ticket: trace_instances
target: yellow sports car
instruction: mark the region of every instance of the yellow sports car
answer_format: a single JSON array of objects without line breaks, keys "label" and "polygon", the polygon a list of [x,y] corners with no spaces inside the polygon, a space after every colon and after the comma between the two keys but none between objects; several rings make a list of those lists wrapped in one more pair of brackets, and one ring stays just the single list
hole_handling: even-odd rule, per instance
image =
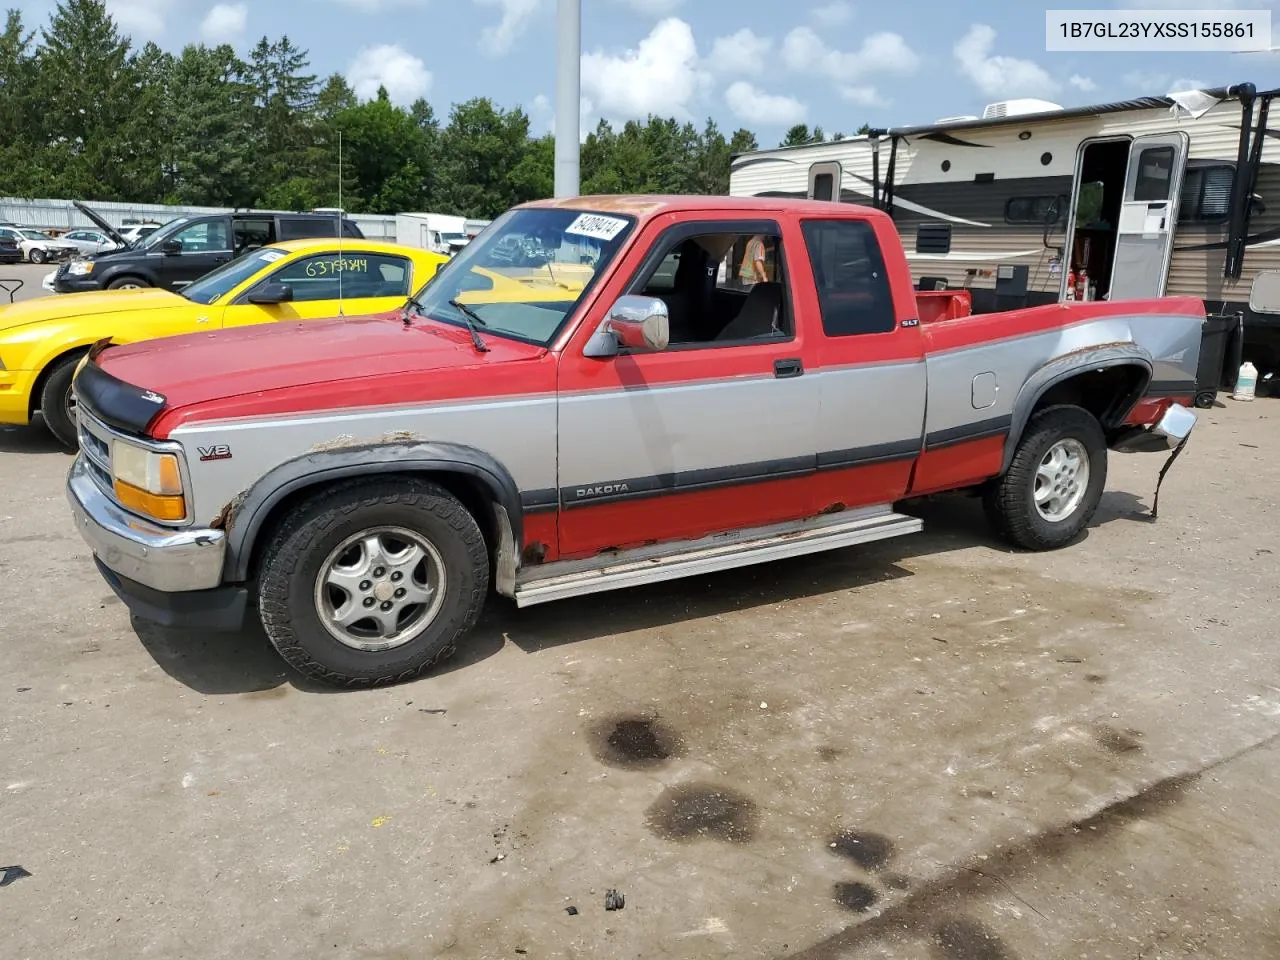
[{"label": "yellow sports car", "polygon": [[207,274],[176,293],[155,289],[102,291],[47,296],[0,307],[0,423],[27,424],[38,409],[48,427],[61,442],[73,448],[77,442],[71,381],[77,366],[93,342],[109,337],[117,344],[219,328],[282,321],[362,315],[396,309],[427,282],[448,258],[430,251],[370,240],[324,238],[280,242],[253,250]]}]

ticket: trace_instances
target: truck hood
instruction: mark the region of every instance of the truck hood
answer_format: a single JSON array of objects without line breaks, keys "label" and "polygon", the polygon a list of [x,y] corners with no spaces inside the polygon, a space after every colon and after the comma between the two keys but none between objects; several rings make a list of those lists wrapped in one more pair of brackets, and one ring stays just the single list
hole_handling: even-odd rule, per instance
[{"label": "truck hood", "polygon": [[36,322],[62,320],[76,317],[125,311],[133,312],[190,306],[190,302],[176,294],[160,289],[98,291],[39,297],[0,307],[0,332]]},{"label": "truck hood", "polygon": [[358,382],[365,393],[371,380],[407,373],[423,373],[537,358],[546,352],[545,348],[482,333],[490,352],[477,353],[466,330],[419,317],[406,327],[397,312],[362,317],[282,322],[183,335],[109,348],[98,357],[100,367],[115,378],[165,397],[164,412],[193,405],[314,385],[335,385],[347,381]]}]

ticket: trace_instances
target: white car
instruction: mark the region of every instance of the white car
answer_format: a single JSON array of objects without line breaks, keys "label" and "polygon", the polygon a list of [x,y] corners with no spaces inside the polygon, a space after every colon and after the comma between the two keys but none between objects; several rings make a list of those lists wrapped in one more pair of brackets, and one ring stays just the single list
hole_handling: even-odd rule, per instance
[{"label": "white car", "polygon": [[148,222],[149,223],[134,224],[121,227],[118,232],[125,241],[131,246],[135,245],[141,240],[160,228],[163,224]]},{"label": "white car", "polygon": [[5,235],[17,240],[25,260],[37,264],[77,255],[79,251],[74,245],[58,240],[40,231],[28,228],[0,227],[0,235]]},{"label": "white car", "polygon": [[100,231],[89,229],[78,229],[67,233],[60,238],[64,242],[74,245],[80,254],[95,254],[118,248],[119,244]]}]

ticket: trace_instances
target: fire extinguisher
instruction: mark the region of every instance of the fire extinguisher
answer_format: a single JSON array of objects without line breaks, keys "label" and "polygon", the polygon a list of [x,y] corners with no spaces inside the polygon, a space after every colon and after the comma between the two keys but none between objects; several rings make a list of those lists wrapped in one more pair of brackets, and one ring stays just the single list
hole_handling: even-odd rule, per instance
[{"label": "fire extinguisher", "polygon": [[1076,275],[1074,270],[1070,270],[1068,274],[1065,295],[1065,299],[1069,301],[1076,299]]},{"label": "fire extinguisher", "polygon": [[1087,299],[1086,293],[1088,289],[1087,273],[1085,268],[1082,266],[1075,279],[1076,285],[1076,294],[1075,299],[1083,301]]}]

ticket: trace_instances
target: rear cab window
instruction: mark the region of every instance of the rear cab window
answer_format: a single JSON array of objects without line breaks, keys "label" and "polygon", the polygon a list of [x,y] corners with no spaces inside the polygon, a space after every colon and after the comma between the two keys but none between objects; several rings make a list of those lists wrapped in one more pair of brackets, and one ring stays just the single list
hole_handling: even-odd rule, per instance
[{"label": "rear cab window", "polygon": [[891,332],[896,328],[897,320],[892,291],[881,249],[874,229],[869,222],[853,219],[805,219],[801,225],[818,296],[824,335],[832,338]]}]

